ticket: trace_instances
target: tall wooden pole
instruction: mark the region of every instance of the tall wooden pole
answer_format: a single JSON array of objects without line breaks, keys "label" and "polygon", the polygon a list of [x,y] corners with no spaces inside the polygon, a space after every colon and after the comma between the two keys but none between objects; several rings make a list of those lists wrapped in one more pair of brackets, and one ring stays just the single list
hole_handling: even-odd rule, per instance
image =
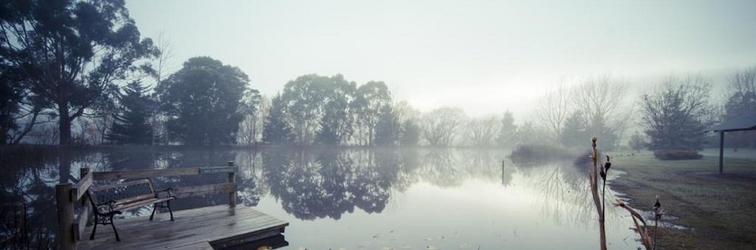
[{"label": "tall wooden pole", "polygon": [[[236,186],[235,185],[233,191],[229,192],[229,206],[230,208],[234,208],[236,206],[236,202],[237,192]],[[228,173],[228,182],[231,183],[236,183],[235,176],[235,171],[232,171]],[[228,164],[229,168],[234,166],[234,162],[229,160]]]},{"label": "tall wooden pole", "polygon": [[722,174],[723,172],[723,157],[724,139],[724,131],[720,131],[720,138],[719,157],[719,173]]}]

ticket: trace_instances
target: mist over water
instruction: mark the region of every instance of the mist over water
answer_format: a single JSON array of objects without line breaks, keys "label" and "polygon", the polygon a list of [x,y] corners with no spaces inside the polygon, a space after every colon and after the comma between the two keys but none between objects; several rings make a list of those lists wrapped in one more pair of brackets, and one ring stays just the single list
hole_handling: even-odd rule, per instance
[{"label": "mist over water", "polygon": [[[136,169],[156,169],[195,166],[221,166],[232,160],[240,171],[237,176],[239,202],[291,223],[284,234],[290,245],[284,249],[433,249],[550,249],[557,245],[562,249],[583,249],[595,247],[598,235],[595,211],[591,202],[585,171],[568,163],[558,163],[518,166],[507,160],[505,150],[445,149],[317,149],[297,150],[268,148],[259,150],[217,150],[205,149],[150,151],[116,150],[105,152],[68,152],[69,169],[60,168],[62,157],[39,166],[19,166],[6,176],[15,176],[19,179],[6,178],[2,181],[4,200],[24,200],[33,209],[30,218],[36,230],[54,229],[54,206],[47,201],[58,181],[75,181],[80,168],[87,167],[94,171],[106,171]],[[607,209],[607,235],[613,249],[636,249],[635,233],[629,229],[631,221],[619,210]],[[153,180],[158,188],[183,186],[222,182],[224,178],[207,175],[201,178],[161,177]],[[227,197],[223,194],[175,200],[174,209],[187,209],[224,203]],[[151,211],[146,208],[131,212],[125,216],[147,215]]]}]

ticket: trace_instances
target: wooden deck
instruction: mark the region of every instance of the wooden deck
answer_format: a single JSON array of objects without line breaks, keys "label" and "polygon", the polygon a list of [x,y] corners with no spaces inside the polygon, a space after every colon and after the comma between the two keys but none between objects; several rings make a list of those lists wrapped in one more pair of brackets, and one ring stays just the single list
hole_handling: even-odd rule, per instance
[{"label": "wooden deck", "polygon": [[200,250],[219,249],[231,247],[237,247],[242,244],[279,235],[283,232],[288,223],[267,215],[249,207],[241,206],[231,208],[227,204],[173,212],[176,221],[171,222],[167,213],[156,214],[154,221],[149,221],[149,216],[143,216],[125,219],[116,219],[115,223],[122,241],[116,242],[111,225],[99,225],[94,240],[88,240],[92,229],[91,226],[87,227],[78,244],[78,249],[167,249]]}]

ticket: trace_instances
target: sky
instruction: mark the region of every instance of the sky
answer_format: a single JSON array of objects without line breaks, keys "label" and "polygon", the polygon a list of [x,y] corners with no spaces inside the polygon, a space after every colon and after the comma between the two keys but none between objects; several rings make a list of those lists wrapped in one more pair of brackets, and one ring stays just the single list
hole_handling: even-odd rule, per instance
[{"label": "sky", "polygon": [[170,70],[178,70],[183,62],[194,56],[208,56],[241,69],[249,76],[251,87],[268,96],[278,93],[288,81],[305,74],[331,75],[342,74],[347,80],[362,84],[372,80],[386,82],[396,101],[404,100],[422,112],[443,106],[461,107],[471,116],[502,113],[506,110],[514,111],[516,117],[523,117],[546,91],[560,82],[576,83],[585,78],[606,75],[626,80],[641,91],[665,76],[695,73],[709,76],[717,83],[725,81],[725,75],[742,68],[756,66],[756,1],[639,0],[625,1],[379,1],[353,1],[159,0],[126,0],[127,8],[143,36],[157,39],[161,34],[169,41],[173,55]]}]

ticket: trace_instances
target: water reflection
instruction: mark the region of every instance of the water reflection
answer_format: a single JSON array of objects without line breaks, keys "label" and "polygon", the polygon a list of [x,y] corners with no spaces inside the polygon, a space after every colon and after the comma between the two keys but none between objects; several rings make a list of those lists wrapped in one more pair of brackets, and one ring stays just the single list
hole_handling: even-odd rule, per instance
[{"label": "water reflection", "polygon": [[[586,171],[567,164],[515,165],[506,159],[507,152],[492,150],[425,148],[404,150],[351,148],[347,149],[316,148],[292,150],[280,148],[271,148],[262,150],[211,150],[207,149],[155,150],[146,149],[57,152],[41,161],[17,163],[0,177],[2,204],[23,203],[27,205],[30,227],[39,232],[55,230],[55,206],[48,201],[54,200],[54,185],[59,182],[77,181],[79,168],[86,167],[96,171],[226,165],[227,161],[235,161],[240,171],[237,175],[238,201],[247,206],[259,206],[263,200],[272,200],[279,210],[302,222],[337,221],[348,229],[356,223],[370,223],[366,216],[357,222],[345,220],[346,214],[374,215],[385,214],[387,210],[393,212],[376,218],[385,218],[413,206],[424,207],[424,203],[417,206],[419,191],[424,196],[439,197],[440,201],[422,201],[427,204],[441,204],[448,207],[449,195],[461,195],[462,202],[450,207],[458,209],[444,214],[435,214],[436,219],[449,220],[448,216],[461,212],[471,220],[503,220],[502,224],[512,224],[515,208],[531,200],[538,217],[544,217],[559,226],[595,228],[595,212],[589,196]],[[176,187],[224,182],[226,177],[221,175],[162,177],[152,180],[157,187]],[[171,204],[176,210],[227,203],[226,195],[206,195],[179,200]],[[296,233],[309,227],[323,227],[306,224],[293,225],[290,241],[311,242],[319,240]],[[608,211],[608,222],[624,229],[623,218]],[[502,239],[503,232],[496,232],[491,239],[480,236],[467,236],[489,243]],[[394,226],[383,225],[387,231],[414,227],[398,223]],[[430,210],[447,211],[437,207],[426,209],[427,216],[434,217]],[[426,236],[407,234],[421,243]],[[505,207],[486,212],[486,206]],[[444,234],[455,234],[463,229],[455,229]],[[132,215],[141,214],[145,211],[135,210]],[[419,219],[416,214],[405,220]],[[4,214],[10,213],[10,209],[3,207]],[[502,230],[500,225],[490,230]],[[525,229],[515,229],[522,235]],[[364,232],[372,236],[379,232]],[[11,235],[7,229],[3,236]]]},{"label": "water reflection", "polygon": [[[244,174],[244,179],[259,179],[264,180],[260,187],[241,184],[242,197],[253,197],[256,201],[261,196],[270,195],[280,202],[284,210],[300,219],[309,220],[321,218],[339,219],[345,213],[352,213],[356,208],[368,213],[379,213],[383,211],[390,200],[392,192],[401,192],[419,181],[427,182],[440,187],[456,187],[469,178],[477,178],[496,182],[502,175],[502,182],[506,185],[511,179],[512,172],[508,167],[503,173],[498,166],[500,161],[493,151],[486,151],[439,149],[425,149],[405,151],[385,149],[381,150],[356,149],[338,150],[318,149],[293,151],[273,150],[263,152],[261,156],[254,152],[237,154],[237,164],[250,174]],[[264,167],[261,171],[256,170],[260,164]],[[264,160],[264,164],[257,163]],[[266,190],[255,190],[259,188]]]},{"label": "water reflection", "polygon": [[390,195],[390,187],[395,180],[398,168],[397,163],[389,157],[377,156],[374,151],[362,150],[332,151],[299,151],[291,153],[271,152],[265,156],[266,161],[265,168],[262,173],[268,184],[271,196],[279,200],[283,209],[301,219],[309,220],[328,217],[338,220],[344,212],[353,212],[356,207],[370,213],[375,212],[381,212],[385,207]]}]

